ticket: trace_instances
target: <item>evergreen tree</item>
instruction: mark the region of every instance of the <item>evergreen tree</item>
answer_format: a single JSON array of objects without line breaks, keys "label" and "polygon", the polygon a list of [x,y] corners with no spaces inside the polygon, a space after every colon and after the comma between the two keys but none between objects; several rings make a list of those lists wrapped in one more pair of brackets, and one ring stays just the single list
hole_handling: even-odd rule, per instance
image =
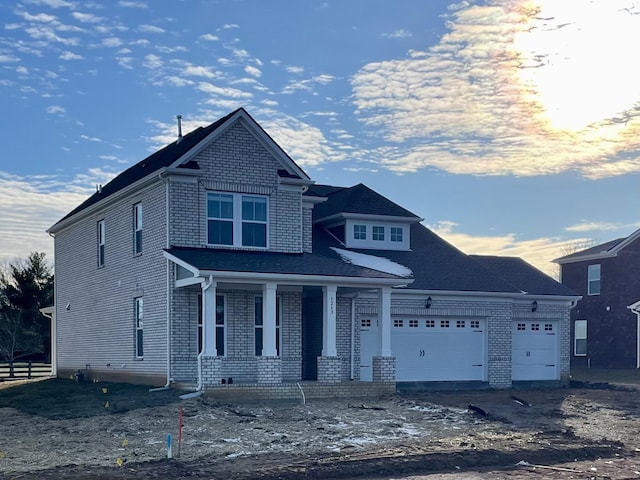
[{"label": "evergreen tree", "polygon": [[17,260],[0,270],[0,358],[6,361],[14,361],[18,359],[39,359],[51,362],[50,355],[50,320],[44,317],[39,310],[44,307],[53,305],[53,275],[50,267],[46,261],[44,253],[32,252],[26,260]]}]

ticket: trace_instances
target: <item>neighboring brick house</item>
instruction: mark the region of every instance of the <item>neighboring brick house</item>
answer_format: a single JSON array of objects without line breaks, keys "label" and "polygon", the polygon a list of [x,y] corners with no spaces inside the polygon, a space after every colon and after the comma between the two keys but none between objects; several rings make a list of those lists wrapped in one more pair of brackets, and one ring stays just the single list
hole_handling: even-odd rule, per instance
[{"label": "neighboring brick house", "polygon": [[567,380],[569,372],[569,313],[577,294],[521,260],[465,255],[420,224],[422,219],[361,184],[348,188],[316,185],[242,108],[204,128],[198,128],[123,172],[48,230],[55,238],[57,368],[60,375],[71,375],[79,369],[92,378],[232,391],[233,387],[264,392],[298,392],[298,383],[334,394],[342,387],[348,392],[363,387],[390,391],[399,383],[453,381],[508,389],[514,381]]},{"label": "neighboring brick house", "polygon": [[571,336],[572,340],[571,365],[578,367],[605,368],[640,368],[640,316],[636,315],[640,299],[640,228],[628,236],[604,243],[554,260],[560,266],[562,283],[582,295],[582,299],[571,313]]}]

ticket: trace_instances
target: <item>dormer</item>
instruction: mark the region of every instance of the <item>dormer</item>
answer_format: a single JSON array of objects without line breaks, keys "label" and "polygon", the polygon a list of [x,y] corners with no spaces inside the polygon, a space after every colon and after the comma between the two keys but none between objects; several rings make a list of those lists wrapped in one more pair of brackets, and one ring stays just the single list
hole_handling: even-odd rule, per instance
[{"label": "dormer", "polygon": [[313,213],[313,224],[321,225],[346,247],[356,249],[393,250],[410,250],[411,241],[410,236],[410,225],[424,220],[382,196],[362,184],[348,188],[334,187],[319,185],[315,185],[310,188],[307,195],[326,200],[315,205]]}]

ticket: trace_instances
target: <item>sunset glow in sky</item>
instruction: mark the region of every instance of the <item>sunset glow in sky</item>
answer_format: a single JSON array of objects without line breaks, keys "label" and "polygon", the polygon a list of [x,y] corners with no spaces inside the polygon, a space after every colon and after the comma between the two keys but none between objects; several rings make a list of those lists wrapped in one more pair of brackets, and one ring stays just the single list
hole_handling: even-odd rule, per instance
[{"label": "sunset glow in sky", "polygon": [[184,131],[210,123],[242,105],[316,182],[347,186],[364,183],[423,218],[425,224],[466,253],[518,255],[552,275],[557,269],[550,262],[576,243],[601,242],[626,236],[640,226],[640,71],[634,50],[640,43],[640,4],[630,0],[465,1],[459,2],[408,0],[399,4],[383,0],[338,2],[181,0],[176,2],[124,1],[25,0],[0,4],[0,96],[4,110],[0,124],[5,140],[0,161],[0,261],[26,256],[30,251],[45,251],[53,259],[53,242],[44,231],[114,175],[176,138],[175,114],[182,114]]}]

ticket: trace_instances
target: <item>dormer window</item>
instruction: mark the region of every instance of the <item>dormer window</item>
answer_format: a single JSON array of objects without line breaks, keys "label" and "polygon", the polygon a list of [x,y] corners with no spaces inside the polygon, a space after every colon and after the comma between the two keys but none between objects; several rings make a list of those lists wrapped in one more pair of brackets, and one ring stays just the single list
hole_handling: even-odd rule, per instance
[{"label": "dormer window", "polygon": [[359,224],[355,224],[354,227],[354,239],[357,240],[365,240],[367,239],[366,232],[366,225]]},{"label": "dormer window", "polygon": [[372,239],[375,241],[384,241],[385,239],[385,230],[384,226],[373,226],[372,229]]},{"label": "dormer window", "polygon": [[[372,220],[355,218],[349,219],[342,223],[328,227],[328,229],[336,238],[344,243],[346,247],[355,248],[385,250],[408,250],[410,247],[409,225],[396,221],[392,222],[388,222],[378,219]],[[344,232],[348,232],[347,238],[343,239],[342,236]]]}]

